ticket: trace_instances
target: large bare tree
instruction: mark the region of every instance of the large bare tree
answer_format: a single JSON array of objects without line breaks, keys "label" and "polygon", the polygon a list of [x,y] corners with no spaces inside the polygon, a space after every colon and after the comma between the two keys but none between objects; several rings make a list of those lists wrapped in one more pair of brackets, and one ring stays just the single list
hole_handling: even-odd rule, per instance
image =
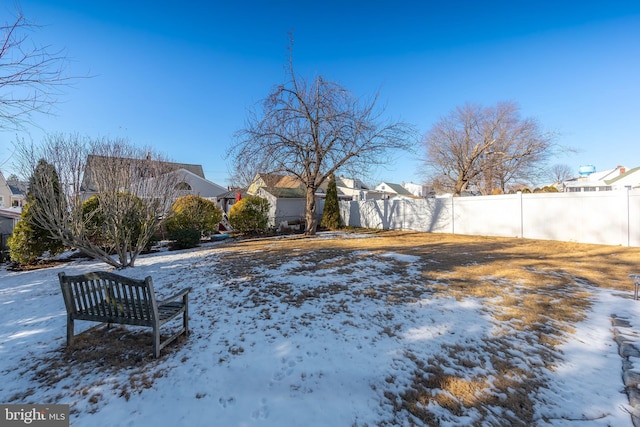
[{"label": "large bare tree", "polygon": [[436,180],[455,195],[459,195],[473,186],[483,194],[488,194],[497,190],[505,192],[508,183],[520,180],[530,181],[532,177],[537,177],[542,170],[541,166],[550,154],[553,148],[554,135],[543,130],[535,119],[521,117],[519,106],[512,102],[501,102],[494,106],[484,107],[480,105],[468,104],[457,108],[438,122],[425,134],[423,141],[426,157],[424,162],[427,169]]},{"label": "large bare tree", "polygon": [[245,128],[237,132],[237,144],[229,150],[228,156],[232,157],[234,168],[241,171],[252,167],[255,172],[288,174],[298,178],[305,190],[306,206],[305,214],[306,234],[315,234],[317,224],[315,195],[318,188],[330,175],[338,171],[362,174],[376,165],[383,165],[390,161],[393,150],[408,150],[413,147],[416,139],[414,128],[408,124],[383,119],[384,109],[377,109],[377,95],[369,100],[361,100],[337,83],[326,80],[320,76],[308,81],[295,74],[291,58],[287,70],[287,82],[275,87],[267,98],[262,101],[262,108],[249,114]]},{"label": "large bare tree", "polygon": [[63,87],[71,83],[75,78],[65,75],[65,68],[68,63],[64,50],[54,49],[48,45],[40,45],[30,39],[29,34],[38,27],[26,19],[19,9],[14,19],[7,22],[0,22],[0,129],[11,130],[22,129],[25,123],[31,123],[31,112],[48,113],[53,105],[57,103],[62,92]]},{"label": "large bare tree", "polygon": [[[156,156],[152,157],[150,151],[134,147],[125,140],[91,139],[78,136],[57,134],[46,137],[43,143],[37,146],[23,141],[16,144],[19,163],[23,176],[31,176],[29,194],[40,202],[33,221],[67,246],[76,248],[91,257],[118,268],[133,266],[137,257],[169,213],[171,205],[178,195],[178,184],[184,179],[171,163]],[[97,199],[93,209],[87,209],[85,202],[90,195]],[[54,173],[43,173],[43,161],[57,173],[58,179],[54,180]],[[96,223],[99,223],[101,240],[95,241]]]}]

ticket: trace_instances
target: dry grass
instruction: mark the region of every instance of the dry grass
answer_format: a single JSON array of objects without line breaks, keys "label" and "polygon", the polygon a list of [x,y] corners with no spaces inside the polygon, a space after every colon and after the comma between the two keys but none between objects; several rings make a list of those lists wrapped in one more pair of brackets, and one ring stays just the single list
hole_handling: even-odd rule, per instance
[{"label": "dry grass", "polygon": [[[419,257],[414,264],[420,271],[421,281],[399,286],[389,283],[361,292],[360,297],[381,299],[398,304],[412,302],[428,294],[464,299],[470,297],[481,299],[497,325],[495,336],[476,347],[443,349],[446,356],[423,361],[410,354],[405,355],[415,363],[412,382],[401,392],[384,392],[385,396],[396,412],[407,411],[415,424],[436,425],[440,424],[428,407],[434,404],[457,416],[473,411],[479,414],[477,425],[533,425],[535,395],[544,386],[542,370],[553,370],[560,356],[557,347],[576,322],[584,318],[586,309],[590,306],[590,286],[630,291],[631,285],[628,275],[639,270],[640,248],[631,248],[548,241],[402,232],[373,232],[371,237],[362,239],[324,239],[312,238],[241,241],[227,248],[225,259],[232,268],[228,274],[242,277],[254,268],[281,265],[288,257],[304,255],[304,268],[322,264],[323,271],[332,268],[339,272],[348,272],[359,251],[377,254],[391,252]],[[289,303],[301,305],[305,299],[322,298],[335,290],[319,287],[312,292],[298,293]],[[532,363],[518,356],[518,351],[526,351],[539,361]],[[402,276],[406,264],[398,262],[392,273]],[[348,287],[345,283],[336,285],[335,292],[344,292]],[[478,354],[490,354],[489,360],[478,360]],[[491,374],[474,374],[476,366]],[[513,348],[517,342],[526,343],[526,348]],[[391,326],[382,331],[391,336],[394,332]],[[386,378],[388,384],[394,384],[395,378]],[[451,375],[452,371],[465,373],[459,376]],[[381,425],[393,425],[393,419]],[[495,408],[503,408],[498,416]],[[250,280],[262,280],[257,275]]]},{"label": "dry grass", "polygon": [[[576,322],[583,319],[590,302],[590,286],[630,291],[631,285],[628,275],[639,270],[640,248],[630,248],[546,241],[403,232],[369,232],[369,238],[321,238],[251,239],[226,242],[215,255],[216,262],[226,267],[215,272],[226,277],[229,292],[242,288],[247,292],[247,303],[263,308],[258,312],[267,320],[273,313],[269,304],[274,297],[290,306],[301,307],[305,302],[316,299],[332,299],[327,308],[336,312],[349,310],[348,299],[371,298],[390,304],[407,304],[431,295],[464,299],[470,297],[480,299],[496,326],[494,336],[481,343],[442,349],[442,356],[422,361],[408,351],[406,357],[414,366],[411,384],[397,384],[394,377],[385,379],[391,388],[383,394],[396,412],[410,413],[414,424],[439,425],[429,406],[436,405],[456,415],[473,411],[479,415],[478,425],[529,425],[534,422],[533,411],[536,393],[545,386],[541,370],[553,370],[560,356],[557,347]],[[129,333],[116,329],[111,331],[103,330],[79,340],[73,350],[62,350],[37,363],[41,366],[36,375],[42,385],[66,379],[70,367],[90,372],[128,369],[130,373],[128,384],[111,384],[124,398],[151,386],[155,377],[163,374],[160,363],[150,357],[151,337],[145,333]],[[276,268],[294,257],[301,262],[297,272],[304,274],[350,274],[362,253],[375,257],[389,252],[418,257],[410,266],[419,272],[400,284],[390,280],[370,288],[352,291],[348,283],[325,283],[311,290],[300,290],[285,281],[259,287],[268,277],[270,267]],[[407,264],[386,257],[383,262],[390,277],[406,277]],[[100,403],[101,395],[75,383],[79,393],[87,393],[90,402]],[[380,333],[392,336],[397,332],[391,319],[380,319],[386,326]],[[518,356],[519,350],[538,356],[534,364]],[[244,348],[230,344],[230,354],[241,353]],[[14,400],[22,400],[30,394],[28,390]],[[165,353],[180,348],[179,344],[165,349]],[[394,420],[386,420],[380,425],[394,425]],[[300,318],[300,326],[313,319]],[[520,343],[527,348],[514,348],[514,343]],[[502,413],[496,414],[496,408],[503,408]],[[203,258],[202,266],[210,262]]]},{"label": "dry grass", "polygon": [[[97,411],[103,397],[102,393],[96,391],[106,386],[116,392],[119,396],[128,400],[133,393],[139,393],[151,387],[156,379],[164,375],[160,359],[154,359],[152,353],[152,335],[146,328],[138,328],[118,326],[109,328],[105,325],[76,336],[72,348],[64,346],[36,360],[30,359],[24,360],[25,372],[33,376],[34,382],[33,387],[11,397],[8,402],[24,402],[34,391],[35,386],[49,388],[62,381],[67,383],[64,388],[71,390],[71,395],[84,397]],[[176,342],[162,350],[164,355],[177,351],[186,339],[181,336]],[[126,382],[110,381],[115,373],[127,372],[128,378]],[[91,383],[81,381],[86,376],[95,376],[96,372],[101,380]],[[49,403],[57,403],[56,399]]]}]

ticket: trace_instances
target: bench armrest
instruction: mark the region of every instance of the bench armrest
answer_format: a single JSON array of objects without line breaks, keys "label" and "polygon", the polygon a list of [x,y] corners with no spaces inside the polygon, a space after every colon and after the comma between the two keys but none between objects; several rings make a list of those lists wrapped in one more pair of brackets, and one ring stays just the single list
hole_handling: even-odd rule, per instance
[{"label": "bench armrest", "polygon": [[188,287],[173,295],[161,301],[158,301],[158,305],[163,305],[170,302],[177,300],[186,296],[192,289],[191,287]]}]

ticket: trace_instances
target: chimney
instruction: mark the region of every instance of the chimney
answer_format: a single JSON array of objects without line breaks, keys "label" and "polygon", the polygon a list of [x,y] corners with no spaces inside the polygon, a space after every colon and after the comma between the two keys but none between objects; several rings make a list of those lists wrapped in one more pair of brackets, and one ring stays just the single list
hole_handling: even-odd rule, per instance
[{"label": "chimney", "polygon": [[619,173],[621,175],[625,173],[626,172],[626,168],[623,166],[618,165]]}]

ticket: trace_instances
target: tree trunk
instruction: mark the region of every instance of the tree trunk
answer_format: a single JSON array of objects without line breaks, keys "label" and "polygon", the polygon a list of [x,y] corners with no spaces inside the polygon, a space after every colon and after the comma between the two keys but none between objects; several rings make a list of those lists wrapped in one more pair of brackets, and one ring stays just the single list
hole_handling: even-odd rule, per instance
[{"label": "tree trunk", "polygon": [[315,235],[317,226],[316,211],[315,188],[311,187],[306,187],[306,201],[305,218],[306,222],[305,235]]}]

